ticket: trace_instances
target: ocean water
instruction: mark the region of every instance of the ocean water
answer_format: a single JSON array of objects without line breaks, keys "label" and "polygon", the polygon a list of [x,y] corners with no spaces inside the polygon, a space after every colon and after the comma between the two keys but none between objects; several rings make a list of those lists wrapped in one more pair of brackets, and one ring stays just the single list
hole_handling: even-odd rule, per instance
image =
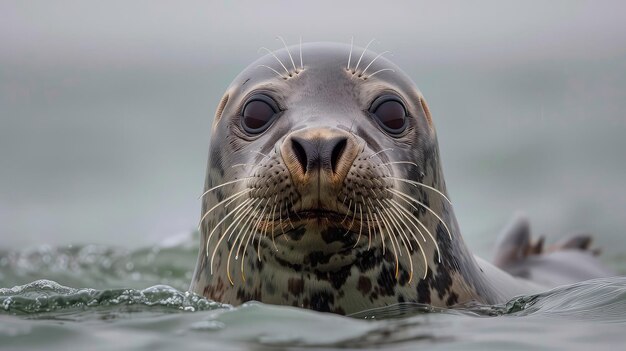
[{"label": "ocean water", "polygon": [[261,350],[338,349],[349,350],[372,349],[398,350],[431,349],[484,350],[546,349],[550,350],[619,349],[626,341],[626,277],[599,279],[561,287],[536,295],[518,297],[505,304],[495,306],[469,305],[451,310],[409,303],[366,311],[347,317],[282,306],[275,306],[252,302],[236,307],[218,303],[186,291],[196,257],[196,234],[173,238],[166,244],[132,251],[106,246],[41,247],[29,250],[2,252],[0,258],[0,335],[0,350],[64,349],[115,350]]}]

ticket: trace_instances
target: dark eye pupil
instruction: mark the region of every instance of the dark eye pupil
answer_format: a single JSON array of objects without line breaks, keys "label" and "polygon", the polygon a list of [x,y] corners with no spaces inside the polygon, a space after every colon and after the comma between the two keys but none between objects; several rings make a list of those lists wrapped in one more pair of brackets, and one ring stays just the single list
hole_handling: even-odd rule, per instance
[{"label": "dark eye pupil", "polygon": [[405,125],[405,120],[406,114],[404,108],[400,102],[396,101],[387,101],[378,106],[374,112],[375,115],[377,116],[381,123],[392,131],[399,130]]},{"label": "dark eye pupil", "polygon": [[267,103],[263,101],[259,100],[253,100],[246,104],[244,108],[243,115],[243,125],[252,131],[257,130],[265,126],[271,119],[275,113],[271,106]]}]

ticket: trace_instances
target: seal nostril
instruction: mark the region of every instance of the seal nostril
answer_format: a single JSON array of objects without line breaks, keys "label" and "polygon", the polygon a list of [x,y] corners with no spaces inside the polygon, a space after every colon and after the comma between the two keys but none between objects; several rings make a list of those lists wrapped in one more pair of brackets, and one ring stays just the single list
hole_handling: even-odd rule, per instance
[{"label": "seal nostril", "polygon": [[340,139],[333,148],[331,155],[331,166],[333,173],[336,173],[336,169],[340,159],[343,154],[347,144],[347,139],[345,138]]},{"label": "seal nostril", "polygon": [[307,169],[307,159],[306,152],[303,145],[294,138],[291,139],[293,153],[294,153],[302,169],[302,173],[306,173]]}]

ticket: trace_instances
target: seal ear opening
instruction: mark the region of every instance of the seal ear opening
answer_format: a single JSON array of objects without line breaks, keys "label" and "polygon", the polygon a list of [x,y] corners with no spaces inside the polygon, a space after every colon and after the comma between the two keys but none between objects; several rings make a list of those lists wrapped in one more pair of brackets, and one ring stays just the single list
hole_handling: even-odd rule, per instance
[{"label": "seal ear opening", "polygon": [[419,97],[420,103],[420,104],[423,110],[427,121],[430,127],[431,126],[432,128],[432,119],[430,111],[428,106],[425,100],[422,96]]},{"label": "seal ear opening", "polygon": [[226,94],[221,100],[215,113],[214,121],[213,124],[213,128],[218,123],[222,116],[222,113],[229,99],[229,94]]}]

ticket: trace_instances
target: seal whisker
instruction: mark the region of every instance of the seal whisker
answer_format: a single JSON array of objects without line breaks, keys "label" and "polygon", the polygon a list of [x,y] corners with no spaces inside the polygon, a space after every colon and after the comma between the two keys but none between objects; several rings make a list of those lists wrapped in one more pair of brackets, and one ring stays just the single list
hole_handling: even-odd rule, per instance
[{"label": "seal whisker", "polygon": [[233,200],[235,200],[240,197],[243,196],[249,192],[253,190],[251,189],[245,189],[241,191],[236,193],[221,201],[216,204],[210,209],[204,213],[204,214],[201,218],[198,224],[198,229],[199,231],[202,224],[202,223],[207,217],[210,213],[218,207],[225,202],[231,200],[225,206],[225,207],[229,205]]},{"label": "seal whisker", "polygon": [[382,202],[381,203],[379,198],[377,201],[381,206],[382,209],[388,214],[389,218],[393,223],[395,228],[397,229],[399,234],[404,237],[407,241],[407,243],[411,249],[412,251],[413,249],[410,240],[406,233],[402,228],[403,227],[400,223],[404,224],[404,227],[408,229],[408,226],[407,226],[405,221],[392,211],[393,209],[387,208],[389,207],[384,206]]},{"label": "seal whisker", "polygon": [[365,74],[367,70],[377,59],[385,54],[391,52],[389,51],[383,51],[383,52],[379,54],[373,59],[372,60],[358,76],[361,77]]},{"label": "seal whisker", "polygon": [[276,75],[282,79],[286,79],[289,77],[286,77],[280,73],[276,70],[269,66],[261,64],[257,65],[257,69],[258,68],[262,67],[267,68],[274,72]]},{"label": "seal whisker", "polygon": [[[377,213],[378,212],[373,212],[373,216],[376,221],[377,225],[379,229],[379,232],[381,236],[381,240],[383,252],[383,256],[385,253],[385,237],[382,228],[381,223],[378,218]],[[373,208],[376,209],[376,208],[369,197],[368,200]]]},{"label": "seal whisker", "polygon": [[416,167],[418,167],[418,165],[416,163],[408,161],[391,161],[393,162],[382,163],[378,165],[377,166],[377,167],[380,166],[396,164],[408,164],[412,165]]},{"label": "seal whisker", "polygon": [[251,153],[256,153],[260,155],[264,156],[264,158],[271,159],[270,156],[257,150],[250,150]]},{"label": "seal whisker", "polygon": [[[417,226],[414,221],[418,219],[410,212],[403,207],[398,204],[393,202],[388,199],[385,199],[385,202],[391,205],[397,209],[399,213],[400,213],[406,218],[408,219],[413,226],[418,232],[421,236],[423,241],[426,242],[426,239],[423,234],[421,230]],[[411,232],[415,240],[418,244],[419,246],[419,240],[415,237],[414,233]],[[404,212],[408,212],[408,215],[405,213]],[[411,217],[407,216],[410,215]]]},{"label": "seal whisker", "polygon": [[369,76],[363,78],[365,79],[369,79],[375,75],[383,72],[388,71],[395,72],[395,70],[390,68],[385,68],[378,70],[369,75]]},{"label": "seal whisker", "polygon": [[363,195],[361,195],[361,198],[363,203],[366,207],[366,209],[369,214],[369,217],[366,213],[367,222],[368,226],[368,246],[367,250],[369,251],[371,246],[371,240],[372,236],[371,233],[371,228],[372,226],[370,222],[370,218],[372,221],[374,217],[373,218],[372,212],[370,208],[365,202]]},{"label": "seal whisker", "polygon": [[[431,240],[434,244],[437,252],[438,254],[438,259],[440,263],[441,261],[441,256],[439,246],[437,241],[433,235],[428,229],[420,220],[415,217],[416,222],[426,231]],[[420,210],[407,200],[401,197],[399,199],[403,200],[417,211],[420,212],[418,211]],[[390,200],[395,202],[395,200]]]},{"label": "seal whisker", "polygon": [[274,221],[275,211],[276,207],[278,202],[277,201],[278,194],[276,194],[275,197],[274,201],[274,205],[272,211],[271,217],[272,219],[271,223],[272,229],[271,234],[272,232],[272,243],[274,247],[274,248],[277,252],[278,250],[275,243],[274,227],[275,219]]},{"label": "seal whisker", "polygon": [[[241,233],[248,229],[249,225],[255,218],[254,216],[249,214],[253,213],[256,208],[262,203],[262,199],[257,198],[248,208],[244,213],[241,218],[245,218],[242,226],[235,237],[230,249],[229,254],[227,258],[227,273],[229,281],[233,286],[234,284],[230,272],[230,263],[232,255],[233,249],[235,253],[234,261],[237,261],[241,250],[241,246],[245,238],[245,234],[242,238]],[[217,250],[217,246],[213,251]],[[234,250],[235,246],[238,249]],[[237,241],[239,243],[237,246]],[[253,208],[252,206],[256,206]],[[232,231],[231,234],[232,237]]]},{"label": "seal whisker", "polygon": [[371,39],[373,40],[370,40],[364,49],[361,55],[360,56],[356,66],[355,65],[355,69],[352,71],[353,75],[357,71],[361,61],[365,53],[369,47],[375,40],[376,39]]},{"label": "seal whisker", "polygon": [[360,240],[362,234],[363,224],[363,216],[362,207],[360,203],[359,206],[360,218],[360,222],[359,233],[357,239],[354,246],[352,247],[354,248],[357,246]]},{"label": "seal whisker", "polygon": [[289,197],[291,204],[291,206],[294,212],[300,221],[302,219],[301,217],[295,209],[295,204],[294,204],[292,195],[290,192]]},{"label": "seal whisker", "polygon": [[[396,244],[399,249],[399,244],[397,240],[391,231],[392,227],[391,226],[387,220],[386,216],[383,212],[379,212],[380,216],[382,220],[385,225],[385,229],[387,229],[388,234],[391,244],[395,262],[395,272],[394,277],[397,279],[399,275],[399,256],[400,254],[401,257],[402,253],[400,250],[399,254],[396,247]],[[394,239],[396,239],[396,241],[394,243]]]},{"label": "seal whisker", "polygon": [[451,206],[453,204],[452,203],[447,196],[437,189],[433,187],[420,182],[415,181],[407,179],[388,176],[386,176],[386,178],[403,182],[416,186],[420,186],[431,190],[442,196]]},{"label": "seal whisker", "polygon": [[277,36],[277,40],[278,38],[283,44],[287,52],[294,69],[294,71],[297,75],[298,71],[298,70],[294,62],[293,58],[287,45],[285,41],[282,37],[283,36]]},{"label": "seal whisker", "polygon": [[262,47],[258,50],[265,50],[275,58],[283,68],[286,72],[289,77],[293,76],[282,62],[276,55],[273,51],[270,50],[265,47]]},{"label": "seal whisker", "polygon": [[244,233],[239,242],[238,247],[236,251],[235,260],[238,260],[241,252],[241,248],[245,239],[248,235],[248,231],[253,232],[254,228],[252,224],[256,219],[257,221],[256,211],[261,204],[263,203],[263,199],[259,199],[259,200],[251,211],[242,229],[238,233],[235,239],[235,243],[238,237],[240,237],[242,233]]},{"label": "seal whisker", "polygon": [[[247,221],[249,217],[245,217],[252,209],[252,205],[259,199],[254,199],[250,204],[250,206],[240,211],[240,212],[235,218],[223,234],[224,238],[228,232],[231,228],[235,228],[240,225],[243,220]],[[238,234],[230,247],[226,262],[226,266],[227,276],[229,281],[231,285],[234,285],[230,271],[230,263],[233,251],[236,246],[237,242],[239,239],[239,234]],[[232,237],[233,231],[228,237],[228,241]],[[218,246],[214,247],[214,251],[217,250]]]},{"label": "seal whisker", "polygon": [[[409,230],[407,223],[400,217],[405,216],[410,222],[410,219],[396,208],[394,204],[385,199],[385,203],[393,207],[385,207],[390,213],[395,215],[398,220],[402,222],[409,233],[417,245],[424,260],[425,273],[427,271],[427,262],[425,254],[423,248],[418,239],[413,232]],[[411,241],[408,236],[404,231],[403,233],[406,239],[403,242],[409,256],[410,265],[411,269],[409,280],[409,285],[412,280],[413,275],[414,271],[412,256],[409,251],[415,251],[410,243]],[[418,227],[412,222],[410,223],[419,231]],[[406,246],[408,242],[409,246]]]},{"label": "seal whisker", "polygon": [[[257,257],[260,263],[261,257],[260,253],[261,249],[261,239],[265,237],[267,231],[268,225],[269,227],[268,223],[264,222],[261,233],[260,234],[257,239]],[[261,215],[262,218],[266,220],[267,216],[265,213],[265,207],[269,204],[269,200],[268,198]]]},{"label": "seal whisker", "polygon": [[207,190],[201,194],[198,198],[198,200],[200,199],[209,193],[215,190],[224,186],[243,181],[253,178],[254,177],[246,177],[238,179],[237,179],[223,183],[219,185],[213,187]]},{"label": "seal whisker", "polygon": [[391,151],[395,150],[392,148],[387,148],[382,150],[381,150],[368,156],[367,159],[369,159],[375,156],[384,152]]},{"label": "seal whisker", "polygon": [[[355,204],[354,207],[352,220],[350,226],[347,231],[346,234],[352,229],[355,220],[356,214],[356,206],[357,204],[355,200]],[[356,194],[354,190],[353,189],[353,194],[356,199]]]},{"label": "seal whisker", "polygon": [[413,201],[423,207],[431,213],[442,223],[446,230],[449,235],[449,238],[452,239],[451,231],[449,229],[447,225],[443,219],[433,210],[432,209],[413,197],[412,197],[401,192],[393,189],[385,189],[387,190],[398,194],[402,196],[405,196]]},{"label": "seal whisker", "polygon": [[[424,275],[422,279],[425,279],[427,274],[428,269],[428,265],[426,256],[423,248],[419,241],[413,232],[410,232],[417,245],[419,249],[424,262]],[[395,208],[398,213],[403,213],[398,210],[400,209],[407,211],[401,206],[393,202],[388,199],[385,199],[385,202]],[[421,235],[424,242],[426,242],[426,240],[420,229],[416,226],[414,222],[413,222],[404,214],[406,217]],[[414,215],[409,212],[414,219],[417,220]],[[412,277],[412,273],[409,282],[410,283]]]},{"label": "seal whisker", "polygon": [[366,219],[368,226],[367,224],[368,232],[368,245],[367,250],[369,251],[371,247],[371,229],[370,218],[368,214],[366,212]]},{"label": "seal whisker", "polygon": [[347,218],[350,212],[350,209],[352,205],[352,199],[351,197],[349,203],[348,208],[344,217],[342,221],[340,222],[343,224]]},{"label": "seal whisker", "polygon": [[[242,279],[245,283],[244,265],[245,261],[245,257],[247,250],[248,245],[253,239],[253,238],[258,236],[258,226],[263,217],[260,213],[257,220],[254,225],[250,227],[250,231],[247,235],[248,237],[242,251],[240,270]],[[265,199],[265,204],[262,211],[263,213],[270,199]],[[260,239],[258,239],[258,240],[260,244]]]},{"label": "seal whisker", "polygon": [[[209,244],[212,236],[222,223],[232,215],[237,212],[237,210],[248,203],[254,199],[247,199],[240,203],[236,208],[221,219],[213,229],[208,236],[206,244],[207,258],[208,256],[209,248]],[[223,239],[224,239],[225,235],[222,235],[216,244],[215,249],[212,254],[210,263],[211,271],[211,275],[213,272],[213,262],[216,251],[220,244]]]}]

